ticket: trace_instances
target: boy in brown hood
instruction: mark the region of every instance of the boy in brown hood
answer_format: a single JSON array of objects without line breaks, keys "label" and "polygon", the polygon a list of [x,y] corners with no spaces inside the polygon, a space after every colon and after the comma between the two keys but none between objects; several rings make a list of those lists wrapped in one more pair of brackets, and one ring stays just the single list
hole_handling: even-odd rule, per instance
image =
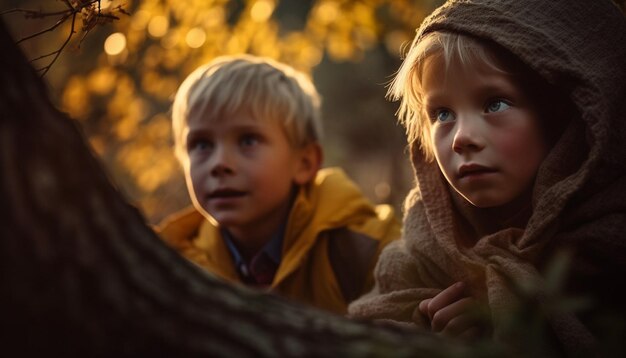
[{"label": "boy in brown hood", "polygon": [[[623,108],[626,97],[626,20],[611,1],[480,0],[450,0],[423,22],[391,87],[389,96],[400,101],[399,118],[406,125],[417,185],[406,199],[403,238],[384,249],[376,269],[374,290],[348,307],[352,317],[411,322],[444,335],[473,337],[486,331],[473,316],[474,307],[481,303],[489,308],[494,338],[502,338],[504,323],[520,299],[516,287],[520,285],[543,287],[543,271],[556,254],[565,250],[572,255],[564,293],[591,298],[592,308],[577,312],[547,314],[546,324],[562,354],[582,354],[595,350],[597,340],[607,333],[594,324],[598,311],[604,309],[623,315],[624,294],[616,288],[626,275],[626,113]],[[536,300],[543,305],[544,292],[537,291]]]}]

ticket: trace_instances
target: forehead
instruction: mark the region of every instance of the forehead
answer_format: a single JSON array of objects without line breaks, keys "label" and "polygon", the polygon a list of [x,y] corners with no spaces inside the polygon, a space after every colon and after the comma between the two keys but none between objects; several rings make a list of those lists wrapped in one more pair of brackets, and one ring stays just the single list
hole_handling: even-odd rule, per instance
[{"label": "forehead", "polygon": [[463,63],[459,60],[453,57],[448,64],[442,55],[432,55],[425,59],[421,71],[420,87],[426,100],[431,97],[451,91],[459,92],[461,94],[469,94],[467,90],[504,90],[508,91],[513,90],[518,91],[521,89],[515,76],[498,67],[490,63],[486,63],[477,59]]},{"label": "forehead", "polygon": [[204,130],[216,128],[249,126],[247,127],[262,127],[271,125],[268,120],[261,119],[246,111],[240,111],[233,113],[191,113],[188,117],[187,123],[190,130],[200,129]]},{"label": "forehead", "polygon": [[188,120],[187,135],[206,134],[217,136],[234,134],[236,135],[248,131],[252,131],[257,133],[261,133],[265,136],[275,138],[279,136],[287,136],[280,121],[273,119],[259,118],[250,113],[244,112],[238,112],[229,115],[217,116],[204,116],[198,115],[194,116],[190,116]]}]

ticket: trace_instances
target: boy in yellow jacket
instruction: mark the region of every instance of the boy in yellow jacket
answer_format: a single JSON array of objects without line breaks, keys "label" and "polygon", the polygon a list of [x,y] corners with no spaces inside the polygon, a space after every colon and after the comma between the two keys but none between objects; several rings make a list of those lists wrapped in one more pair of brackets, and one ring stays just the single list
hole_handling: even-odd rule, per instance
[{"label": "boy in yellow jacket", "polygon": [[321,169],[322,151],[320,146],[321,124],[319,112],[320,100],[314,86],[307,77],[288,66],[265,58],[241,55],[220,57],[194,71],[182,84],[175,97],[172,116],[176,154],[184,169],[187,185],[194,207],[173,216],[160,225],[159,230],[166,241],[193,262],[228,281],[266,289],[289,298],[338,313],[345,313],[347,304],[372,287],[372,271],[382,247],[399,236],[399,225],[391,208],[385,205],[375,207],[365,199],[356,186],[338,169]]}]

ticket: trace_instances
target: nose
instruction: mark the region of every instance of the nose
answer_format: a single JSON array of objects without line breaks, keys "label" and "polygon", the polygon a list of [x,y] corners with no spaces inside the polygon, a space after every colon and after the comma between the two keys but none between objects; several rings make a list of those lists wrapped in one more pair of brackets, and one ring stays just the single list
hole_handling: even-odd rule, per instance
[{"label": "nose", "polygon": [[458,117],[457,119],[454,137],[452,145],[455,152],[459,154],[466,152],[476,152],[481,150],[485,147],[484,128],[482,128],[480,119],[467,116],[463,117]]},{"label": "nose", "polygon": [[212,156],[211,165],[211,175],[217,177],[221,177],[226,175],[230,175],[234,173],[234,164],[231,152],[226,146],[220,145],[215,148]]}]

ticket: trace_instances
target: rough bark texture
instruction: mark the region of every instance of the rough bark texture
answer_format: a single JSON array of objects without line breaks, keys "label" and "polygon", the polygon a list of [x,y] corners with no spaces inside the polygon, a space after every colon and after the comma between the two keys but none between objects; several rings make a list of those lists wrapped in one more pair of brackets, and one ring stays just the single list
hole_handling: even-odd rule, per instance
[{"label": "rough bark texture", "polygon": [[163,244],[145,222],[138,210],[128,204],[110,182],[74,123],[50,103],[44,85],[10,38],[4,25],[0,23],[0,209],[0,298],[1,352],[27,356],[40,352],[47,355],[126,356],[192,356],[197,355],[238,357],[253,356],[374,356],[441,355],[464,353],[464,347],[447,347],[434,337],[397,329],[385,329],[355,322],[248,290],[229,286],[201,272]]}]

